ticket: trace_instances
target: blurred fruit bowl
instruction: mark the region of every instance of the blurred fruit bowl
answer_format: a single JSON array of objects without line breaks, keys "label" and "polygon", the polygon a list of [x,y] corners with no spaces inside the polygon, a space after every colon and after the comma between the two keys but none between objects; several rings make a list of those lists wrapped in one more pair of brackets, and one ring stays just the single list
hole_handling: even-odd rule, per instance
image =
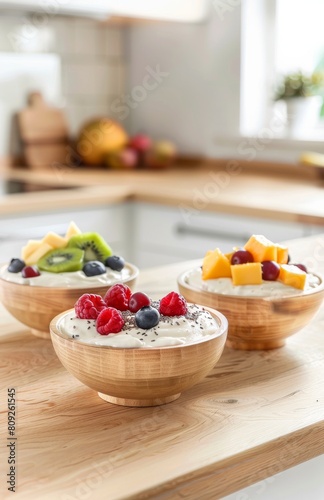
[{"label": "blurred fruit bowl", "polygon": [[[25,325],[30,328],[32,333],[38,337],[50,339],[49,325],[52,319],[57,315],[66,309],[73,308],[78,298],[84,293],[92,293],[104,296],[107,291],[114,283],[107,285],[90,286],[85,284],[81,287],[76,288],[60,287],[48,287],[22,284],[11,282],[2,278],[1,275],[7,264],[0,269],[0,299],[4,306],[12,316]],[[129,273],[128,278],[119,281],[127,284],[130,288],[134,287],[139,271],[137,267],[130,263],[126,263],[125,268]]]},{"label": "blurred fruit bowl", "polygon": [[129,139],[128,143],[123,147],[110,152],[105,157],[105,163],[107,167],[114,169],[134,169],[138,168],[159,169],[166,168],[173,164],[176,158],[176,147],[172,142],[163,140],[153,141],[148,135],[142,134],[137,134]]}]

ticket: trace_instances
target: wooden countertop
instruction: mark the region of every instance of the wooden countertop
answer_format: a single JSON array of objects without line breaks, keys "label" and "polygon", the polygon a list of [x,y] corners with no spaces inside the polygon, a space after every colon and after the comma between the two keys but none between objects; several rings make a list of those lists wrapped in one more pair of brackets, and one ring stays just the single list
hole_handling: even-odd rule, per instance
[{"label": "wooden countertop", "polygon": [[304,175],[301,170],[283,169],[251,169],[240,166],[231,170],[226,163],[194,168],[176,168],[163,171],[145,171],[119,172],[89,169],[76,169],[68,168],[58,173],[51,170],[32,171],[25,169],[13,169],[4,172],[5,178],[39,184],[50,187],[71,187],[71,189],[10,195],[0,198],[0,215],[19,213],[23,205],[24,211],[55,210],[59,201],[60,207],[65,208],[100,204],[115,203],[130,199],[199,210],[222,212],[304,223],[324,225],[323,182],[306,171]]},{"label": "wooden countertop", "polygon": [[[288,339],[286,346],[278,350],[253,352],[236,351],[226,348],[218,364],[203,381],[181,395],[177,401],[160,407],[135,409],[115,406],[101,400],[95,393],[70,376],[59,362],[49,341],[35,338],[2,309],[0,317],[0,375],[2,380],[0,443],[2,457],[7,457],[7,414],[6,410],[7,388],[15,387],[17,395],[17,490],[14,496],[18,499],[88,499],[93,500],[186,498],[190,500],[219,498],[248,485],[324,453],[324,350],[323,333],[324,311],[323,307],[307,328]],[[137,287],[156,298],[176,287],[176,275],[198,263],[193,261],[141,272]],[[314,271],[324,273],[324,235],[289,242],[291,256],[297,261],[312,255]],[[0,487],[0,498],[11,498],[2,480]],[[7,474],[7,462],[2,458],[0,467]]]}]

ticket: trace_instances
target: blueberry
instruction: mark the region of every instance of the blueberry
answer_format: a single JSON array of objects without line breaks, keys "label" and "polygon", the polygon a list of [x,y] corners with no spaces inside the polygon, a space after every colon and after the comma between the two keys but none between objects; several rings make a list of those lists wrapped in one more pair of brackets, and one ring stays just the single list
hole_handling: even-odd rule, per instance
[{"label": "blueberry", "polygon": [[125,262],[123,258],[119,256],[115,255],[108,257],[105,261],[105,265],[113,270],[117,271],[121,271],[124,267],[125,266]]},{"label": "blueberry", "polygon": [[139,309],[135,315],[135,319],[136,325],[140,328],[144,329],[148,329],[152,328],[158,324],[159,323],[160,315],[157,309],[156,309],[151,306],[145,306],[140,309]]},{"label": "blueberry", "polygon": [[8,271],[12,273],[17,273],[22,271],[22,270],[26,265],[24,261],[18,258],[13,258],[10,263],[8,267]]},{"label": "blueberry", "polygon": [[83,271],[87,277],[93,276],[100,275],[106,272],[106,268],[102,262],[98,261],[88,261],[83,267]]}]

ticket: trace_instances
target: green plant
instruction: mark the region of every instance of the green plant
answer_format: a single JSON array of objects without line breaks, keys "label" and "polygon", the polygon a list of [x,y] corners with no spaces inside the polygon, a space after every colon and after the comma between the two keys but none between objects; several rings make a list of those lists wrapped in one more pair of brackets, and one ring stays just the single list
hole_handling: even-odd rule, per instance
[{"label": "green plant", "polygon": [[323,95],[324,89],[324,72],[315,72],[309,75],[308,75],[300,71],[299,72],[288,74],[283,77],[276,90],[275,96],[275,100],[284,99],[288,99],[294,97],[304,97],[318,95]]}]

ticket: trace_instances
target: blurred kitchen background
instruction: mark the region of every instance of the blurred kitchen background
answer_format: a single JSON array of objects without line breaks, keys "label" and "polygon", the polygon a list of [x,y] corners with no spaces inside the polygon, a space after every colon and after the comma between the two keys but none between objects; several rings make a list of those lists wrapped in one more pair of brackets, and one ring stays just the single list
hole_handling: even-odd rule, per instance
[{"label": "blurred kitchen background", "polygon": [[[281,170],[287,174],[287,183],[301,175],[301,167],[315,168],[315,177],[306,175],[301,182],[310,183],[321,179],[324,162],[324,42],[322,27],[324,5],[321,0],[178,0],[169,1],[51,0],[45,3],[34,0],[0,0],[0,153],[2,202],[9,204],[10,193],[35,192],[34,204],[38,190],[84,186],[91,177],[78,176],[78,172],[106,172],[109,185],[116,178],[107,174],[125,170],[122,185],[135,183],[134,172],[158,170],[170,175],[170,167],[180,168],[186,183],[193,172],[193,164],[207,161],[209,172],[213,161],[218,169],[230,159],[261,168],[262,172],[280,175]],[[251,206],[246,219],[240,208],[219,213],[206,213],[189,234],[178,207],[138,204],[137,214],[142,226],[151,225],[148,214],[154,215],[157,242],[145,241],[147,231],[138,229],[143,238],[139,251],[131,250],[124,237],[116,236],[116,246],[141,267],[203,256],[209,245],[224,244],[224,251],[257,230],[277,239],[302,236],[321,231],[323,214],[320,200],[312,197],[314,219],[300,221],[288,216],[278,222],[283,212],[272,218],[269,213],[265,219],[253,197],[249,194]],[[36,237],[53,224],[53,205],[43,206],[38,211],[27,208],[31,198],[15,198],[22,209],[2,209],[2,261],[11,255],[16,230],[25,227],[23,237]],[[95,128],[84,128],[90,122],[98,126],[98,119],[114,120],[120,128],[114,134],[106,155],[92,159],[84,150],[84,138],[95,137]],[[55,225],[60,227],[74,217],[84,227],[91,223],[88,201],[81,215],[57,200]],[[66,162],[74,171],[65,177],[67,183],[54,181]],[[170,192],[181,185],[177,176],[177,184],[165,183]],[[150,150],[144,154],[138,152],[150,142]],[[127,135],[134,143],[125,144],[123,133]],[[94,175],[91,185],[102,185],[102,177],[96,183]],[[118,220],[119,215],[113,213],[111,221]],[[256,199],[265,197],[256,191]],[[51,171],[53,180],[44,175]],[[310,213],[305,200],[305,214]],[[179,219],[175,230],[169,229]],[[191,169],[183,168],[186,161]],[[101,211],[94,204],[91,209]]]},{"label": "blurred kitchen background", "polygon": [[[121,120],[129,133],[144,131],[155,138],[164,137],[175,142],[180,152],[216,156],[232,155],[242,137],[264,136],[276,140],[256,152],[259,157],[291,161],[296,161],[300,151],[318,141],[317,148],[323,152],[324,120],[305,121],[305,113],[293,130],[285,121],[285,102],[276,103],[273,99],[281,76],[301,72],[308,76],[316,73],[319,80],[324,70],[324,45],[321,22],[324,6],[320,0],[269,0],[217,1],[201,0],[168,2],[128,1],[113,2],[98,0],[52,0],[44,3],[31,0],[0,1],[0,104],[1,108],[0,135],[0,157],[13,153],[11,116],[26,105],[28,92],[40,90],[48,103],[62,108],[66,115],[71,135],[76,135],[86,120],[105,115]],[[324,88],[324,83],[305,92],[319,90],[313,106],[313,115],[319,119]],[[138,88],[158,66],[161,72],[151,90]],[[240,155],[250,158],[248,148],[241,147]]]}]

